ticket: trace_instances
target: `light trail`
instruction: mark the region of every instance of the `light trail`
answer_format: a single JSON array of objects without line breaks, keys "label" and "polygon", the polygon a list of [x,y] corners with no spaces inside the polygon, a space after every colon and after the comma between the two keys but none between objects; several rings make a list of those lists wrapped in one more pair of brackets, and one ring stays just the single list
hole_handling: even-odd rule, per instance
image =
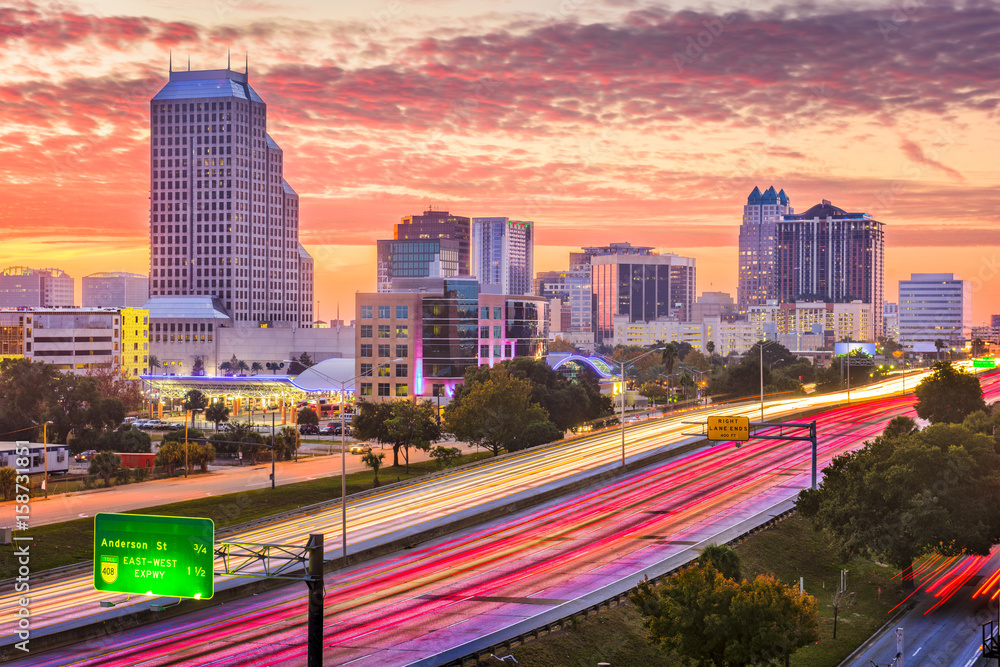
[{"label": "light trail", "polygon": [[[798,444],[752,440],[738,450],[726,444],[705,448],[597,489],[420,548],[327,575],[326,616],[324,644],[327,661],[337,664],[399,664],[509,625],[512,621],[572,599],[626,573],[638,571],[716,533],[719,527],[750,511],[794,495],[808,483],[810,460],[809,449]],[[291,587],[131,631],[37,658],[45,665],[68,664],[95,665],[170,664],[266,665],[304,663],[305,609],[301,587]],[[820,465],[879,433],[891,417],[908,412],[913,399],[896,397],[873,404],[833,409],[815,417],[825,425],[820,447]]]}]

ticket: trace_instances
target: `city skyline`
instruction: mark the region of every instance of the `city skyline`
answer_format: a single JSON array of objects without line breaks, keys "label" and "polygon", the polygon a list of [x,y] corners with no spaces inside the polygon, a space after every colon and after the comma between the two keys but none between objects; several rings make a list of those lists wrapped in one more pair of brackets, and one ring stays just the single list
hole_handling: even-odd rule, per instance
[{"label": "city skyline", "polygon": [[895,301],[897,282],[913,272],[951,272],[973,282],[974,322],[985,322],[998,308],[1000,235],[996,203],[995,83],[988,68],[990,29],[1000,12],[988,6],[845,9],[786,4],[755,13],[724,5],[715,11],[675,12],[662,6],[560,3],[534,11],[519,1],[505,15],[480,4],[396,5],[398,12],[306,5],[288,9],[234,2],[204,6],[109,3],[3,10],[8,25],[2,85],[9,114],[1,127],[13,158],[5,160],[0,265],[55,266],[76,277],[98,270],[148,272],[148,100],[164,83],[172,50],[173,68],[222,69],[230,47],[232,69],[242,69],[248,51],[251,83],[269,103],[269,130],[294,159],[284,169],[301,196],[302,242],[316,258],[317,317],[351,316],[354,291],[375,291],[375,240],[426,204],[467,217],[503,216],[536,221],[535,272],[566,268],[568,251],[623,239],[698,260],[700,291],[736,292],[739,215],[754,184],[783,188],[801,212],[827,198],[847,210],[868,212],[886,224],[885,299]]}]

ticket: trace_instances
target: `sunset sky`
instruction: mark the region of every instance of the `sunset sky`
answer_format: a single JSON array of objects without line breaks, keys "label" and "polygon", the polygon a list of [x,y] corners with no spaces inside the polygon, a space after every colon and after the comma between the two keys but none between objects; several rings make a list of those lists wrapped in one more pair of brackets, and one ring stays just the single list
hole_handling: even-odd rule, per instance
[{"label": "sunset sky", "polygon": [[738,229],[745,199],[754,186],[784,188],[798,213],[826,198],[848,211],[868,211],[887,225],[885,297],[896,301],[899,280],[914,272],[953,272],[973,282],[975,324],[1000,311],[1000,113],[1000,4],[901,0],[892,4],[817,2],[648,3],[638,0],[515,0],[492,3],[450,0],[392,0],[276,3],[268,0],[96,1],[26,2],[0,8],[0,266],[60,267],[77,278],[108,269],[148,273],[149,100],[166,82],[170,52],[176,68],[223,69],[231,48],[233,68],[242,70],[248,52],[251,84],[268,104],[268,131],[285,151],[285,177],[301,196],[302,242],[315,258],[319,317],[353,319],[354,292],[375,289],[375,239],[389,238],[400,217],[433,207],[468,216],[505,216],[536,221],[536,270],[566,268],[567,252],[580,245],[627,241],[697,258],[699,290],[736,291]]}]

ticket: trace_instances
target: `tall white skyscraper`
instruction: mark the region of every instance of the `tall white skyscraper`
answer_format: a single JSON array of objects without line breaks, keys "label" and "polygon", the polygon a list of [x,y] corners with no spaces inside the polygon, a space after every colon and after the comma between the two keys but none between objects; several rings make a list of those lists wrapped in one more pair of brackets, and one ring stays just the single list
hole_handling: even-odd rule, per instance
[{"label": "tall white skyscraper", "polygon": [[221,70],[169,72],[169,83],[152,98],[150,106],[151,132],[150,295],[203,295],[219,297],[238,327],[276,326],[311,327],[313,321],[311,259],[299,243],[299,197],[283,178],[283,151],[267,133],[267,105],[249,85],[247,74],[225,69]]},{"label": "tall white skyscraper", "polygon": [[533,294],[533,221],[515,221],[505,217],[472,218],[471,241],[471,274],[476,276],[481,286],[501,294],[520,295]]}]

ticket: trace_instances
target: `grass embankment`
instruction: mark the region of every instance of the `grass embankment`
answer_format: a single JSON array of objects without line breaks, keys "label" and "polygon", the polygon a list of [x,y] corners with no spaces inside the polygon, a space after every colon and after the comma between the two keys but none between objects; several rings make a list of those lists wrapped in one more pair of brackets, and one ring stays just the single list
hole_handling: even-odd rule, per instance
[{"label": "grass embankment", "polygon": [[[270,488],[253,490],[131,510],[126,513],[211,518],[215,524],[216,530],[340,497],[341,486],[338,475]],[[83,519],[31,528],[27,534],[32,535],[31,562],[33,572],[81,562],[92,562],[94,518]],[[379,478],[382,484],[415,479],[438,470],[436,460],[410,463],[408,475],[404,467],[385,467],[380,471]],[[347,495],[374,488],[372,471],[347,474]],[[15,576],[17,565],[11,554],[11,547],[5,547],[0,558],[0,580]],[[461,456],[457,465],[490,457],[486,451]]]},{"label": "grass embankment", "polygon": [[[801,649],[792,656],[791,665],[798,667],[835,667],[889,619],[886,613],[904,597],[898,580],[892,580],[895,570],[864,559],[843,562],[833,556],[823,535],[812,530],[808,521],[795,514],[772,527],[749,537],[736,548],[742,560],[743,577],[752,578],[761,573],[773,573],[786,583],[798,586],[799,576],[805,577],[806,592],[818,598],[820,620],[819,643]],[[677,656],[660,651],[649,644],[641,615],[631,604],[625,604],[576,623],[565,630],[546,635],[510,651],[520,664],[536,667],[575,667],[607,662],[616,667],[666,667],[683,664]],[[848,569],[848,590],[855,592],[854,605],[839,614],[837,640],[833,639],[833,612],[830,602],[839,581],[841,569]],[[498,664],[496,660],[480,662],[483,667]]]}]

